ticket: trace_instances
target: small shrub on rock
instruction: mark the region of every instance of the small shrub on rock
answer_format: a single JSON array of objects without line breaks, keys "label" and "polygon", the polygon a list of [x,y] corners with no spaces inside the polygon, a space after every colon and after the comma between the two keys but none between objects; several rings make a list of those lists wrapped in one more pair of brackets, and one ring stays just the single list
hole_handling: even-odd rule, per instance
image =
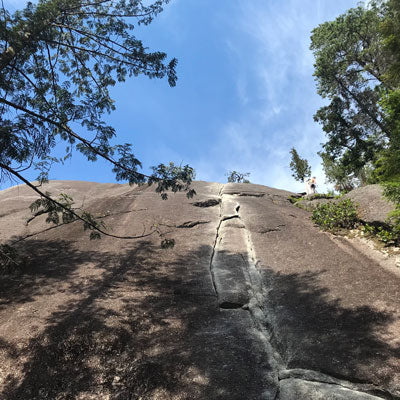
[{"label": "small shrub on rock", "polygon": [[304,199],[302,196],[296,195],[292,195],[288,197],[288,201],[292,204],[293,204],[297,205],[296,204]]},{"label": "small shrub on rock", "polygon": [[321,193],[316,193],[314,194],[308,195],[307,198],[309,200],[326,199],[333,199],[334,197],[334,196],[328,193],[329,194]]},{"label": "small shrub on rock", "polygon": [[21,265],[23,261],[22,257],[18,253],[15,248],[9,245],[5,244],[0,244],[0,275],[8,273],[13,272],[18,269]]},{"label": "small shrub on rock", "polygon": [[388,182],[384,184],[384,189],[383,194],[386,198],[390,200],[395,204],[395,208],[388,216],[388,221],[393,227],[393,233],[396,237],[396,241],[400,241],[400,183],[396,182]]},{"label": "small shrub on rock", "polygon": [[376,237],[377,239],[385,244],[385,246],[397,246],[400,242],[400,233],[395,227],[389,226],[377,226],[365,224],[360,227],[360,229],[363,235],[371,237]]},{"label": "small shrub on rock", "polygon": [[355,227],[358,221],[356,210],[356,206],[350,199],[346,199],[336,202],[331,202],[317,205],[312,214],[312,220],[323,229],[326,230],[335,231],[341,229],[350,229]]},{"label": "small shrub on rock", "polygon": [[377,230],[376,235],[380,241],[381,241],[387,245],[396,245],[398,241],[399,237],[398,233],[394,230],[389,230],[382,227],[378,227]]}]

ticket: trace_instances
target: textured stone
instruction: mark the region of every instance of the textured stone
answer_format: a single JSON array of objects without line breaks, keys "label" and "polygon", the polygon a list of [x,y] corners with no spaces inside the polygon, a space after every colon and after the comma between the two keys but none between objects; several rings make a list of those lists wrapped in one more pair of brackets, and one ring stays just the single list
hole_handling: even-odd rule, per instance
[{"label": "textured stone", "polygon": [[315,382],[311,382],[298,379],[285,379],[280,382],[279,400],[381,400],[382,398],[374,396],[361,392],[352,390],[336,385]]},{"label": "textured stone", "polygon": [[[189,202],[184,193],[169,193],[169,201],[163,201],[153,187],[55,181],[42,188],[55,194],[65,192],[72,194],[78,206],[83,206],[106,223],[109,232],[123,236],[148,235],[136,240],[123,240],[104,236],[100,242],[91,242],[79,223],[55,227],[46,224],[44,215],[24,224],[30,214],[27,206],[37,198],[28,188],[18,187],[0,191],[0,240],[19,240],[17,248],[29,255],[31,261],[15,276],[0,276],[0,397],[5,399],[84,398],[142,398],[151,400],[204,399],[276,399],[279,370],[281,375],[281,395],[311,393],[316,396],[347,396],[383,393],[400,397],[400,277],[385,269],[347,242],[322,232],[310,221],[308,213],[290,204],[287,198],[291,193],[259,185],[194,182],[197,197]],[[167,238],[176,241],[173,249],[160,249],[161,240]],[[121,378],[113,385],[115,376]]]},{"label": "textured stone", "polygon": [[380,185],[376,184],[357,188],[343,196],[344,199],[348,198],[354,201],[358,206],[358,216],[364,221],[368,223],[372,223],[376,222],[381,223],[385,223],[389,212],[390,212],[394,209],[394,205],[389,201],[383,197],[382,193],[383,189]]}]

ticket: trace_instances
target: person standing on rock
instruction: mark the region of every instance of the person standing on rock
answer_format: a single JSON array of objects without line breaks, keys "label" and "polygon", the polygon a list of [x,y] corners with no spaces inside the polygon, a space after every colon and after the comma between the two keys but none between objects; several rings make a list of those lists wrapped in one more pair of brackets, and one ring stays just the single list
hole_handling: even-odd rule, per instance
[{"label": "person standing on rock", "polygon": [[314,176],[306,181],[306,191],[307,195],[315,194],[316,192],[316,177]]}]

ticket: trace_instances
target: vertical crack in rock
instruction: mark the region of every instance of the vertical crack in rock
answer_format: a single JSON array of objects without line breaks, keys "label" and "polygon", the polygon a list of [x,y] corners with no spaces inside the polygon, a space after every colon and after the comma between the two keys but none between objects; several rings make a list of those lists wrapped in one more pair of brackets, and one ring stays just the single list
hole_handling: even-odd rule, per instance
[{"label": "vertical crack in rock", "polygon": [[239,309],[248,303],[248,283],[244,275],[244,262],[235,246],[242,244],[243,240],[241,240],[242,234],[238,228],[243,228],[238,212],[240,208],[239,204],[230,200],[223,200],[227,198],[220,190],[220,196],[221,200],[220,205],[220,216],[210,262],[210,271],[213,282],[215,292],[218,300],[218,304],[221,309]]},{"label": "vertical crack in rock", "polygon": [[[214,273],[213,268],[213,263],[215,255],[217,243],[219,238],[219,232],[222,222],[223,222],[221,218],[220,217],[219,222],[216,231],[216,235],[214,243],[210,261],[210,272],[214,290],[218,298],[218,291],[216,286]],[[220,205],[220,211],[221,209],[221,203]]]},{"label": "vertical crack in rock", "polygon": [[[286,370],[282,357],[272,344],[271,339],[275,333],[274,328],[264,308],[265,301],[268,297],[268,288],[264,285],[250,231],[246,226],[240,214],[240,204],[232,204],[223,192],[224,184],[219,192],[220,205],[219,218],[210,264],[210,271],[215,292],[221,309],[235,309],[249,312],[257,337],[264,348],[269,368],[265,378],[265,390],[262,398],[278,400],[292,400],[294,392],[299,389],[297,400],[308,400],[315,397],[310,397],[310,390],[314,390],[313,394],[323,398],[345,395],[352,399],[382,399],[397,398],[387,391],[376,387],[372,385],[349,382],[311,370]],[[266,229],[265,233],[272,231],[279,231],[286,225],[282,224],[272,229]]]},{"label": "vertical crack in rock", "polygon": [[[252,240],[250,231],[245,226],[245,230],[247,249],[247,268],[244,272],[249,282],[249,301],[248,306],[242,307],[250,312],[254,325],[259,332],[267,354],[269,355],[268,361],[276,375],[276,379],[277,391],[274,395],[274,400],[292,400],[293,398],[290,383],[294,387],[293,381],[301,389],[299,393],[301,397],[296,397],[300,400],[310,400],[310,392],[307,391],[310,385],[314,391],[312,395],[324,396],[319,398],[324,398],[329,395],[340,396],[331,398],[343,398],[343,390],[348,390],[344,394],[352,399],[362,400],[399,399],[394,394],[387,390],[371,384],[352,382],[333,377],[316,371],[303,369],[286,370],[283,360],[279,353],[271,343],[271,338],[273,334],[273,328],[268,320],[262,303],[267,299],[268,292],[263,283],[262,276],[258,267],[259,262],[257,259]],[[237,217],[243,221],[239,215]],[[285,226],[280,224],[278,227]]]},{"label": "vertical crack in rock", "polygon": [[214,290],[217,297],[218,299],[218,291],[216,286],[214,273],[213,268],[213,263],[215,255],[217,244],[219,237],[219,233],[222,222],[222,193],[224,186],[223,184],[222,184],[218,194],[219,204],[219,222],[216,230],[216,234],[215,238],[212,252],[210,260],[210,266],[209,266],[211,278]]}]

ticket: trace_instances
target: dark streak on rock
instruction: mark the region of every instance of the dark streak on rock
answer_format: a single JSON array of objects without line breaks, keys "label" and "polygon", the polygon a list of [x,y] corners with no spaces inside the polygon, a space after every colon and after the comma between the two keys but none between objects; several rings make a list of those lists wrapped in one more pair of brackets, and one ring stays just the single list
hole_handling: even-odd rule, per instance
[{"label": "dark streak on rock", "polygon": [[235,192],[231,193],[223,193],[226,195],[236,195],[242,197],[264,197],[265,195],[265,193],[260,193],[242,192]]},{"label": "dark streak on rock", "polygon": [[235,302],[225,301],[218,306],[222,309],[242,309],[242,308],[244,305],[244,303]]},{"label": "dark streak on rock", "polygon": [[198,225],[210,223],[210,221],[187,221],[180,225],[176,226],[178,228],[192,228]]},{"label": "dark streak on rock", "polygon": [[272,232],[280,232],[282,227],[287,226],[284,224],[280,224],[282,225],[279,225],[274,228],[267,228],[259,232],[262,234],[264,234]]},{"label": "dark streak on rock", "polygon": [[231,219],[238,218],[240,219],[239,215],[232,215],[228,216],[224,216],[221,221],[226,221]]},{"label": "dark streak on rock", "polygon": [[207,200],[193,203],[192,202],[193,206],[200,207],[211,207],[219,205],[221,201],[220,199],[209,199]]},{"label": "dark streak on rock", "polygon": [[239,196],[246,197],[256,197],[260,198],[265,196],[265,194],[263,193],[240,193]]}]

